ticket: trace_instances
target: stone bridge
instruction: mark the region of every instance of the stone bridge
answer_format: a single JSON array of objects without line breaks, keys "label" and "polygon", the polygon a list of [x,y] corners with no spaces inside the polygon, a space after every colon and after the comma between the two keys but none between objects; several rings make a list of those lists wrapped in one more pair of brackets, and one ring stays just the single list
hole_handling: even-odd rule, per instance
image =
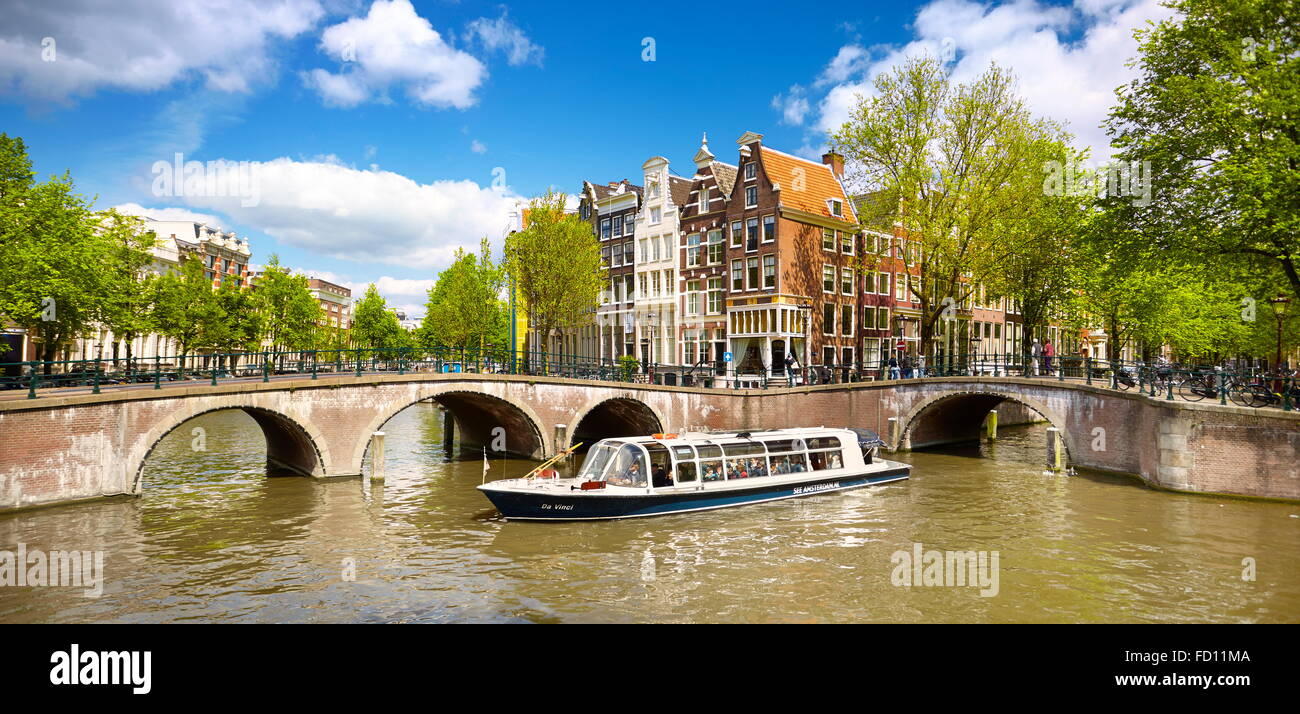
[{"label": "stone bridge", "polygon": [[266,437],[269,465],[312,477],[359,476],[373,433],[399,412],[417,402],[434,401],[452,415],[462,448],[538,458],[580,441],[663,431],[753,429],[805,426],[856,426],[876,429],[897,450],[978,439],[988,411],[1044,420],[1060,430],[1071,466],[1136,475],[1149,484],[1166,489],[1300,500],[1300,413],[1176,401],[1051,379],[958,377],[753,390],[704,389],[528,376],[419,373],[279,379],[270,381],[109,390],[101,394],[54,395],[0,400],[0,508],[15,508],[121,494],[141,494],[144,465],[160,439],[198,415],[219,410],[242,409],[256,421]]}]

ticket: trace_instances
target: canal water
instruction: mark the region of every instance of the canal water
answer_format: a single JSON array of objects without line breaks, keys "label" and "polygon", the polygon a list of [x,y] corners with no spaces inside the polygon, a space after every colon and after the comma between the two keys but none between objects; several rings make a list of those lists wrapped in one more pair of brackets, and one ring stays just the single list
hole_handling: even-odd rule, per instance
[{"label": "canal water", "polygon": [[[388,477],[385,482],[266,477],[262,433],[241,411],[202,415],[167,437],[149,458],[141,498],[121,498],[0,515],[0,550],[103,551],[105,572],[102,595],[88,598],[82,587],[0,587],[0,622],[1062,622],[1300,622],[1300,505],[1161,493],[1124,478],[1094,475],[1056,476],[1043,471],[1044,427],[1004,427],[995,446],[973,446],[901,456],[915,466],[911,480],[876,488],[700,513],[622,521],[557,524],[504,522],[475,488],[484,475],[482,459],[449,461],[442,452],[441,413],[434,405],[414,405],[386,425]],[[917,551],[983,551],[997,586],[896,584]],[[522,475],[534,465],[523,460],[492,460],[488,479]]]}]

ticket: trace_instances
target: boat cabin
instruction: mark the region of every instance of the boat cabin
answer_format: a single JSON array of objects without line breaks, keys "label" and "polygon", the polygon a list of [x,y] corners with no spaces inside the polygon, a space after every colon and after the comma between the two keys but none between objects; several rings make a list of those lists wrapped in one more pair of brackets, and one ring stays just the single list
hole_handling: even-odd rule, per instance
[{"label": "boat cabin", "polygon": [[603,440],[590,449],[578,475],[580,481],[618,487],[663,489],[685,487],[694,489],[743,481],[746,486],[758,485],[750,479],[771,479],[810,472],[861,471],[872,464],[875,450],[884,443],[873,432],[863,429],[820,429],[808,428],[719,434],[695,433]]}]

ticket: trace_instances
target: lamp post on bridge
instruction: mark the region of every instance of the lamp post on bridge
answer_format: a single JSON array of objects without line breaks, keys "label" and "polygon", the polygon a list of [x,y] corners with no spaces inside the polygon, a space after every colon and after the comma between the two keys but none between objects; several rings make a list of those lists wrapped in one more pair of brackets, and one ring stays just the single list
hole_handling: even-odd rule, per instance
[{"label": "lamp post on bridge", "polygon": [[1283,325],[1291,299],[1280,292],[1277,297],[1268,300],[1274,312],[1277,323],[1277,329],[1276,350],[1274,366],[1274,371],[1277,377],[1275,386],[1276,392],[1281,393],[1284,387],[1281,375],[1282,353],[1282,337]]}]

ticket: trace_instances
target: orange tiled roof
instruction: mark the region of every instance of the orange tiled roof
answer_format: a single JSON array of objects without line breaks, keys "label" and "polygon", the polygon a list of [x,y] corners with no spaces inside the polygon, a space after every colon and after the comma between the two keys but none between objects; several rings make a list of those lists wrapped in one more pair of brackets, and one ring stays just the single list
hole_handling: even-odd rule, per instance
[{"label": "orange tiled roof", "polygon": [[[829,166],[760,145],[763,166],[769,179],[780,186],[780,202],[782,206],[800,210],[833,219],[856,223],[856,214],[841,182],[837,179]],[[843,202],[843,216],[833,216],[828,203],[829,199],[837,199]]]}]

